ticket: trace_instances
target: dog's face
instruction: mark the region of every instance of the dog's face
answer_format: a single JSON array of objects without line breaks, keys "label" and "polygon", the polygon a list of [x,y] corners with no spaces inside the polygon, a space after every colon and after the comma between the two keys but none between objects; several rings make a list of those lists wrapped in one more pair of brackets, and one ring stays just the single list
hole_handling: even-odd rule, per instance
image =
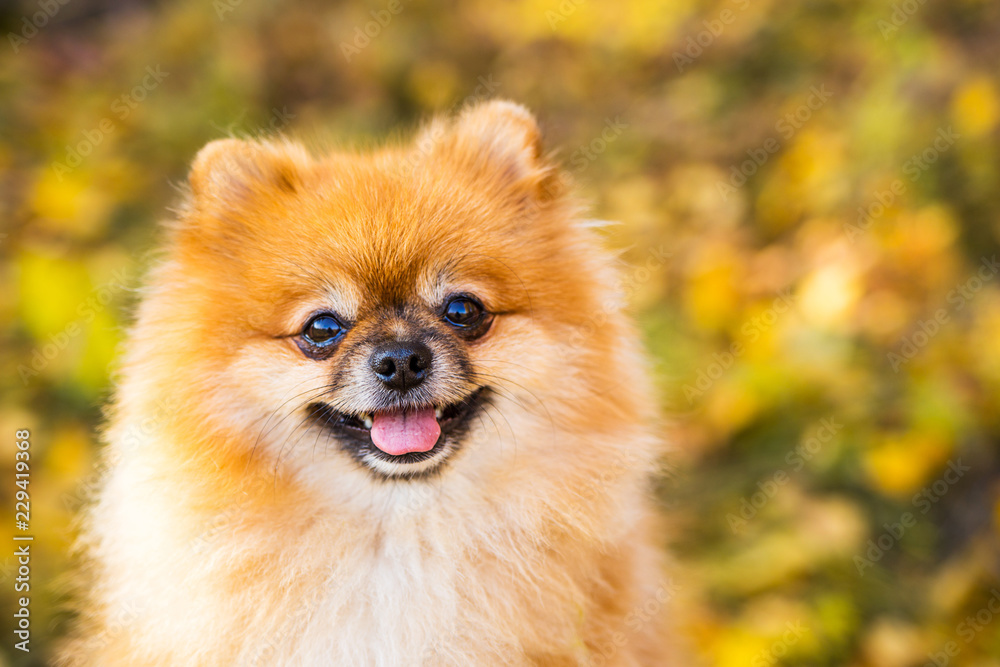
[{"label": "dog's face", "polygon": [[503,453],[548,456],[559,439],[546,436],[566,420],[583,430],[608,428],[609,412],[595,409],[590,399],[614,376],[616,340],[624,334],[608,313],[606,261],[595,254],[588,234],[573,221],[576,211],[560,190],[560,177],[542,157],[537,128],[528,112],[510,103],[489,103],[467,111],[453,123],[431,125],[411,148],[315,160],[292,143],[214,142],[200,153],[191,173],[192,198],[174,233],[175,269],[182,277],[171,317],[182,318],[183,341],[215,420],[252,438],[256,453],[305,470],[325,460],[351,466],[376,479],[413,482],[465,465],[470,471]]}]

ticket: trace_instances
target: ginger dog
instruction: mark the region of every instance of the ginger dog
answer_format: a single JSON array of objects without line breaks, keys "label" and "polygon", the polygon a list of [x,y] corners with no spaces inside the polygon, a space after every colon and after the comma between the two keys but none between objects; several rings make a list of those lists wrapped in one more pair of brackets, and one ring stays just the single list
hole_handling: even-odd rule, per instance
[{"label": "ginger dog", "polygon": [[291,140],[212,142],[199,153],[190,172],[188,198],[168,231],[164,257],[152,272],[130,338],[105,437],[106,479],[85,518],[85,590],[74,635],[64,646],[58,662],[73,665],[308,665],[377,666],[675,665],[659,529],[650,485],[661,455],[654,403],[636,331],[621,310],[615,264],[542,146],[536,120],[520,105],[492,100],[428,125],[411,145],[315,157]]}]

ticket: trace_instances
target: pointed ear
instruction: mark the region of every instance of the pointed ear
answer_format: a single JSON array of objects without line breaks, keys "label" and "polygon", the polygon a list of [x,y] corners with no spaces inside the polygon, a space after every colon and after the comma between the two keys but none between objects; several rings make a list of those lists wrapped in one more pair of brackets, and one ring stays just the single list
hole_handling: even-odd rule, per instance
[{"label": "pointed ear", "polygon": [[182,208],[180,217],[172,227],[176,230],[178,242],[184,247],[217,256],[236,256],[244,243],[244,239],[257,233],[267,225],[269,211],[280,205],[280,199],[304,188],[303,177],[312,161],[305,149],[300,145],[285,139],[265,141],[224,139],[211,142],[199,151],[189,173],[190,195]]},{"label": "pointed ear", "polygon": [[283,192],[294,193],[301,185],[301,173],[312,162],[307,152],[301,145],[286,139],[260,142],[235,139],[213,140],[198,152],[188,176],[195,204],[222,204],[228,206],[238,201],[245,200],[256,194]]},{"label": "pointed ear", "polygon": [[437,132],[443,135],[439,141],[434,141],[435,152],[438,156],[458,163],[459,168],[476,178],[506,186],[537,201],[544,201],[556,197],[561,191],[560,175],[554,164],[544,155],[541,132],[534,117],[525,107],[509,101],[494,100],[467,106],[446,131],[440,123],[432,124],[417,142],[418,150],[428,133]]}]

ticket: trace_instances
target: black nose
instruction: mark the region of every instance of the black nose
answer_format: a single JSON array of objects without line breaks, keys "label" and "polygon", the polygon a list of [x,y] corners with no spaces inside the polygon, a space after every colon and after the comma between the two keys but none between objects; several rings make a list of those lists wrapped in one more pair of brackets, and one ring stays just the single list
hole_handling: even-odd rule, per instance
[{"label": "black nose", "polygon": [[389,388],[399,390],[405,390],[419,385],[425,378],[430,367],[432,359],[432,353],[426,345],[418,342],[394,342],[379,346],[373,352],[369,360],[371,368],[377,377]]}]

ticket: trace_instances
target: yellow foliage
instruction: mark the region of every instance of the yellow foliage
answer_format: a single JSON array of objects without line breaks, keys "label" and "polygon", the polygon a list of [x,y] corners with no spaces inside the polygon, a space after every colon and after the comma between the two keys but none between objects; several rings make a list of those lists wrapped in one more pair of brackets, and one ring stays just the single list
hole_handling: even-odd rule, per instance
[{"label": "yellow foliage", "polygon": [[61,428],[53,434],[44,462],[47,470],[51,472],[55,480],[67,486],[72,486],[82,477],[87,474],[92,452],[92,440],[89,434],[78,427]]},{"label": "yellow foliage", "polygon": [[[74,22],[69,6],[20,47],[0,54],[0,192],[0,357],[7,371],[0,425],[6,434],[27,425],[36,435],[39,527],[38,579],[53,579],[66,568],[67,507],[61,498],[90,465],[98,406],[106,396],[129,301],[171,205],[179,201],[190,159],[212,137],[285,131],[316,147],[313,136],[392,136],[470,96],[513,98],[537,112],[546,145],[591,207],[583,216],[622,221],[602,232],[621,255],[629,305],[640,319],[664,395],[677,472],[661,484],[684,566],[682,620],[696,630],[710,665],[886,667],[925,664],[989,598],[1000,541],[1000,475],[994,466],[1000,441],[1000,274],[991,268],[1000,245],[1000,77],[990,51],[999,36],[994,2],[779,3],[772,0],[647,0],[613,3],[590,0],[480,0],[462,3],[340,3],[183,0],[171,3],[106,3],[99,20]],[[912,497],[959,459],[976,466],[860,575],[853,560],[883,536],[885,519],[914,511]],[[947,666],[995,665],[1000,657],[1000,625],[995,620],[976,633]],[[801,617],[810,629],[784,657],[768,657],[784,621]],[[64,168],[67,146],[79,146],[107,118],[112,130],[74,167]],[[806,462],[798,457],[824,418],[844,426]],[[6,14],[11,37],[33,19],[30,1]],[[35,628],[47,627],[56,604],[40,586]],[[154,91],[141,88],[146,64],[171,73]],[[0,471],[10,469],[13,451],[10,437],[0,438]],[[726,516],[743,511],[748,517],[740,530],[732,529]],[[47,641],[39,631],[37,661],[45,663]],[[808,107],[814,90],[829,91],[828,99]],[[347,59],[342,44],[356,44],[358,53]],[[600,134],[616,118],[621,133]],[[0,645],[0,666],[14,653]],[[43,367],[23,378],[25,364]]]},{"label": "yellow foliage", "polygon": [[50,250],[31,250],[25,249],[18,259],[17,272],[19,303],[18,314],[21,321],[37,341],[61,331],[81,315],[79,311],[90,288],[90,280],[83,262],[72,258],[60,257]]},{"label": "yellow foliage", "polygon": [[423,105],[430,108],[443,107],[453,100],[458,89],[458,74],[453,66],[446,62],[440,61],[417,63],[410,73],[409,88],[412,95]]},{"label": "yellow foliage", "polygon": [[941,433],[909,431],[904,433],[887,433],[877,438],[874,444],[865,454],[865,468],[876,487],[884,493],[905,497],[918,489],[927,482],[948,458],[952,451],[953,441]]},{"label": "yellow foliage", "polygon": [[105,309],[96,312],[93,320],[87,324],[85,343],[80,357],[74,370],[74,378],[80,383],[94,390],[98,389],[106,385],[121,337],[119,325],[111,314]]},{"label": "yellow foliage", "polygon": [[746,386],[736,381],[730,382],[721,382],[715,386],[708,396],[706,406],[706,415],[708,422],[714,426],[717,434],[728,435],[749,423],[760,410],[760,400],[751,387]]},{"label": "yellow foliage", "polygon": [[982,136],[990,132],[995,128],[1000,117],[1000,99],[996,85],[991,78],[985,75],[977,75],[967,80],[956,90],[951,103],[951,114],[957,127],[958,132],[971,138]]},{"label": "yellow foliage", "polygon": [[864,640],[864,651],[871,664],[881,667],[907,667],[922,662],[928,648],[923,641],[919,629],[898,619],[882,618],[870,630]]},{"label": "yellow foliage", "polygon": [[718,667],[745,667],[753,663],[752,661],[768,649],[770,642],[767,637],[739,628],[734,628],[729,630],[724,630],[715,638],[711,649],[712,663]]},{"label": "yellow foliage", "polygon": [[722,328],[728,319],[733,316],[738,297],[737,288],[742,269],[737,255],[733,249],[720,242],[706,247],[692,260],[688,289],[685,295],[685,305],[692,320],[701,328],[710,330]]},{"label": "yellow foliage", "polygon": [[99,188],[95,188],[89,174],[81,168],[73,169],[65,173],[60,173],[54,167],[50,166],[40,171],[34,186],[31,199],[31,207],[40,227],[66,232],[82,238],[91,237],[101,232],[107,224],[109,204]]}]

